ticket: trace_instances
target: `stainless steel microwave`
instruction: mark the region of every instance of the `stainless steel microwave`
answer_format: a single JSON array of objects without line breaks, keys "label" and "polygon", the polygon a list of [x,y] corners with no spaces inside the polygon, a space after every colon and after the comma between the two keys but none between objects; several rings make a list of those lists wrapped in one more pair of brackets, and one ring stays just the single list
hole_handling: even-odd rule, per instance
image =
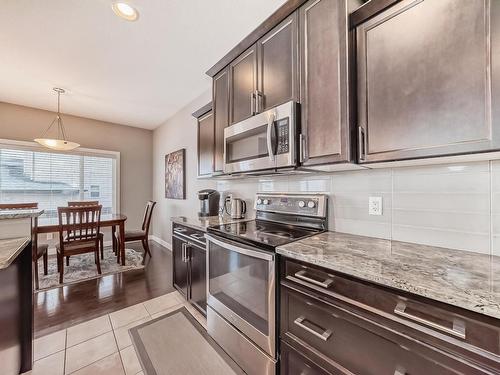
[{"label": "stainless steel microwave", "polygon": [[229,174],[273,170],[290,167],[295,167],[297,162],[297,108],[298,104],[292,100],[228,127],[224,131],[224,173]]}]

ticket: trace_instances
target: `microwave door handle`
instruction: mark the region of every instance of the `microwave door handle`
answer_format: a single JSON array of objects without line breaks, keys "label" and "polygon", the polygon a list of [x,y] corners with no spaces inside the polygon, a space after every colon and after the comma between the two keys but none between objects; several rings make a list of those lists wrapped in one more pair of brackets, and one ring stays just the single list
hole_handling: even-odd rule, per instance
[{"label": "microwave door handle", "polygon": [[272,133],[274,125],[275,118],[275,114],[272,112],[268,114],[267,134],[267,145],[269,157],[270,160],[273,161],[275,160],[274,149],[272,139]]}]

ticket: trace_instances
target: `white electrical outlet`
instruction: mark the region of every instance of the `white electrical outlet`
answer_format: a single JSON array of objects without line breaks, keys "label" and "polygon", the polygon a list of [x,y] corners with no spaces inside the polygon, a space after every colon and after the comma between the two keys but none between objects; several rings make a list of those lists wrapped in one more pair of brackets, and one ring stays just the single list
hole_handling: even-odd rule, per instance
[{"label": "white electrical outlet", "polygon": [[382,197],[369,197],[369,215],[382,215]]},{"label": "white electrical outlet", "polygon": [[51,233],[47,233],[47,240],[52,240],[53,238],[53,234]]}]

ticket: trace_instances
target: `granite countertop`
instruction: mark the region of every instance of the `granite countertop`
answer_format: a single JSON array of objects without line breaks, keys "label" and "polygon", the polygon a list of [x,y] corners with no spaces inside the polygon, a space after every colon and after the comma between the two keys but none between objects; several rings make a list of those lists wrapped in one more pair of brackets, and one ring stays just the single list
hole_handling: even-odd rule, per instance
[{"label": "granite countertop", "polygon": [[234,219],[225,216],[221,218],[220,216],[200,217],[188,217],[181,216],[177,217],[171,217],[172,222],[180,224],[202,231],[206,232],[207,228],[209,227],[226,224],[247,221],[252,220],[247,218],[243,219]]},{"label": "granite countertop", "polygon": [[24,248],[26,244],[30,241],[30,237],[17,237],[19,238],[5,239],[0,240],[0,270],[9,267],[12,262],[16,259],[19,254]]},{"label": "granite countertop", "polygon": [[320,266],[335,271],[385,286],[391,287],[493,317],[500,318],[500,257],[442,248],[333,232],[326,232],[302,240],[278,247],[277,252],[284,256]]},{"label": "granite countertop", "polygon": [[0,210],[0,220],[17,219],[28,218],[32,218],[37,217],[43,214],[45,210],[39,209],[12,209],[8,210]]}]

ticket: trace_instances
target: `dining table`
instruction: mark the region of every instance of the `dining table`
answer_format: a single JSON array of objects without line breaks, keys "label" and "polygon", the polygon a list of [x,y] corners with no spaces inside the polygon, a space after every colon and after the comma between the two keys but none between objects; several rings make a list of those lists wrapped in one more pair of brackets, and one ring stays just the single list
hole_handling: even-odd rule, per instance
[{"label": "dining table", "polygon": [[[128,216],[118,213],[114,214],[101,214],[100,223],[100,227],[111,227],[112,235],[113,249],[118,248],[118,253],[117,260],[123,267],[125,264],[125,222]],[[47,216],[43,213],[38,219],[36,230],[36,234],[49,233],[54,233],[59,232],[59,224],[58,217]],[[118,229],[118,242],[116,237],[117,227]]]}]

